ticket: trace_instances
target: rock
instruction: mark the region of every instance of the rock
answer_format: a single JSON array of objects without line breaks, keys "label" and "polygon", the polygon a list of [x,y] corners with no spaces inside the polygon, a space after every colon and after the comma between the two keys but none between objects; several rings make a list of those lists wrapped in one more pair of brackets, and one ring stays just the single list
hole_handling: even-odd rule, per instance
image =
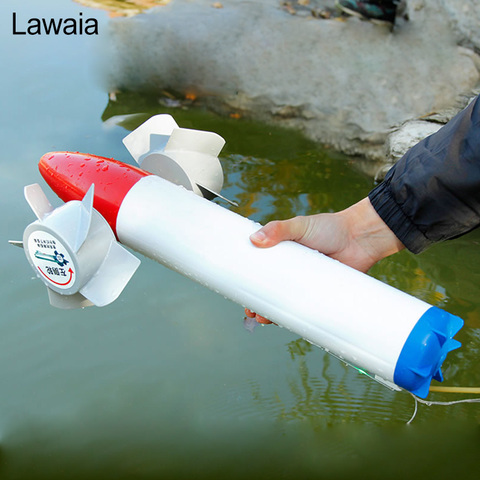
[{"label": "rock", "polygon": [[472,0],[468,1],[460,0],[442,0],[443,7],[448,15],[451,27],[456,34],[458,43],[472,49],[480,53],[480,32],[479,28],[480,22],[480,0]]},{"label": "rock", "polygon": [[399,159],[412,147],[421,140],[438,131],[442,125],[426,121],[415,120],[407,122],[389,136],[387,140],[387,159],[390,163],[394,163]]},{"label": "rock", "polygon": [[423,139],[439,130],[442,126],[442,124],[419,120],[413,120],[405,123],[389,135],[385,144],[386,148],[385,162],[378,167],[375,172],[374,177],[376,181],[382,181],[389,169],[413,146]]},{"label": "rock", "polygon": [[[459,48],[459,35],[469,36],[468,22],[460,22],[459,8],[476,5],[477,1],[456,2],[448,0],[439,3],[433,0],[408,0],[407,5],[408,22],[400,18],[394,31],[353,17],[327,19],[287,13],[278,0],[222,2],[223,8],[213,8],[210,0],[172,0],[168,5],[131,18],[112,19],[109,47],[104,60],[108,90],[170,90],[181,94],[194,93],[213,109],[228,114],[234,114],[301,130],[307,137],[349,154],[362,155],[377,161],[385,161],[385,143],[392,130],[410,120],[451,108],[461,108],[479,81],[479,58],[465,40]],[[329,8],[333,2],[316,0],[311,8]],[[476,44],[476,29],[471,36],[472,45]]]}]

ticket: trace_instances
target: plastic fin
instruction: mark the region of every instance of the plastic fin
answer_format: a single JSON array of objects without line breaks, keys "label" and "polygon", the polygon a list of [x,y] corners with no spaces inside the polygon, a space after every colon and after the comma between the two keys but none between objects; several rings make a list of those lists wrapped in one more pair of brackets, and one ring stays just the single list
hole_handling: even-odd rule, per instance
[{"label": "plastic fin", "polygon": [[50,203],[40,185],[36,183],[24,187],[24,195],[26,200],[38,219],[42,220],[51,213],[53,212],[54,208]]},{"label": "plastic fin", "polygon": [[85,298],[82,294],[78,293],[71,295],[62,295],[58,293],[47,287],[49,299],[51,305],[57,308],[66,309],[74,309],[87,307],[94,305],[89,300]]},{"label": "plastic fin", "polygon": [[[447,356],[449,352],[458,348],[461,347],[461,343],[458,341],[454,339],[450,338],[443,344],[442,349],[442,354],[440,364],[443,363],[444,360]],[[438,381],[443,381],[443,375],[440,367],[434,372],[433,379],[434,379]]]},{"label": "plastic fin", "polygon": [[78,250],[85,240],[90,228],[93,209],[94,193],[94,184],[92,184],[81,202],[83,208],[79,210],[80,215],[77,233],[76,244],[74,248],[75,251]]},{"label": "plastic fin", "polygon": [[427,365],[423,367],[419,367],[411,368],[411,371],[418,376],[424,378],[429,378],[431,375],[432,369],[430,365]]},{"label": "plastic fin", "polygon": [[115,241],[113,241],[103,262],[93,277],[88,281],[84,287],[80,289],[80,293],[92,302],[95,306],[104,306],[114,301],[120,294],[133,275],[140,264],[140,260]]},{"label": "plastic fin", "polygon": [[446,354],[451,351],[457,349],[461,347],[461,342],[458,341],[454,339],[449,339],[444,346]]},{"label": "plastic fin", "polygon": [[8,243],[14,246],[22,248],[24,247],[23,242],[24,241],[19,241],[9,240]]},{"label": "plastic fin", "polygon": [[410,390],[411,392],[421,398],[425,398],[428,396],[429,390],[429,386],[430,382],[423,382],[418,388]]},{"label": "plastic fin", "polygon": [[171,151],[183,151],[194,152],[214,157],[217,157],[225,144],[225,140],[219,135],[213,132],[194,130],[190,129],[178,128],[173,130],[165,149],[166,154]]},{"label": "plastic fin", "polygon": [[160,114],[152,117],[137,128],[123,139],[123,143],[131,155],[140,166],[143,158],[142,157],[153,149],[164,148],[170,136],[175,128],[179,128],[173,117],[167,114]]},{"label": "plastic fin", "polygon": [[61,236],[74,252],[77,252],[85,240],[89,232],[92,214],[93,204],[94,185],[92,185],[82,201],[71,201],[56,209],[45,220],[45,224],[60,234]]},{"label": "plastic fin", "polygon": [[238,203],[234,202],[223,196],[219,193],[214,191],[203,185],[197,182],[196,184],[197,186],[200,190],[204,198],[211,199],[217,197],[225,201],[234,206],[238,207]]},{"label": "plastic fin", "polygon": [[[458,317],[454,316],[452,316],[452,317],[448,323],[448,337],[452,337],[462,328],[464,323],[462,319]],[[453,348],[454,349],[458,348],[462,345],[458,341],[459,345]]]}]

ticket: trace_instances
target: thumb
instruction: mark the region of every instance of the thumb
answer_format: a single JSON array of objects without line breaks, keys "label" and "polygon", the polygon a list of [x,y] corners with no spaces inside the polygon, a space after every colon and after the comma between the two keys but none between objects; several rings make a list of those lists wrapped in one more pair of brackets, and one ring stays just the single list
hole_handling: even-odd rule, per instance
[{"label": "thumb", "polygon": [[271,247],[281,242],[281,241],[290,240],[298,241],[305,235],[307,224],[304,217],[296,217],[291,219],[282,221],[272,221],[250,236],[250,240],[255,246],[264,248]]}]

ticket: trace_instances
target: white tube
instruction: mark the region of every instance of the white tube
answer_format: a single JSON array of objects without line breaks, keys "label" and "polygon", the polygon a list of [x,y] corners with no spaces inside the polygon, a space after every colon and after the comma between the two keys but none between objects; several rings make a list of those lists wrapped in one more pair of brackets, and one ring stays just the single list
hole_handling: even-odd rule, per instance
[{"label": "white tube", "polygon": [[260,249],[251,244],[249,237],[260,225],[196,195],[159,177],[153,175],[141,179],[127,194],[120,208],[117,219],[117,234],[120,242],[219,293],[239,304],[249,308],[341,358],[393,383],[395,366],[406,340],[420,317],[430,308],[428,304],[310,249],[289,241],[267,249]]}]

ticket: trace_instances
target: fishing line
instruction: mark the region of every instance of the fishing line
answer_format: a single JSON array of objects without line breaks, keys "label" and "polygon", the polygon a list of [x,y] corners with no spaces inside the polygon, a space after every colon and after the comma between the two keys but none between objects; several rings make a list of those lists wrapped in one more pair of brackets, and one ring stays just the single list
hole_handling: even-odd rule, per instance
[{"label": "fishing line", "polygon": [[[436,401],[424,400],[409,392],[415,400],[415,405],[414,412],[407,424],[411,424],[416,416],[418,409],[418,404],[419,402],[428,406],[435,405],[447,406],[452,405],[463,403],[480,403],[480,398],[474,398],[458,400],[450,401],[446,402],[440,401]],[[430,391],[440,392],[459,393],[480,393],[480,388],[468,387],[431,387]]]}]

